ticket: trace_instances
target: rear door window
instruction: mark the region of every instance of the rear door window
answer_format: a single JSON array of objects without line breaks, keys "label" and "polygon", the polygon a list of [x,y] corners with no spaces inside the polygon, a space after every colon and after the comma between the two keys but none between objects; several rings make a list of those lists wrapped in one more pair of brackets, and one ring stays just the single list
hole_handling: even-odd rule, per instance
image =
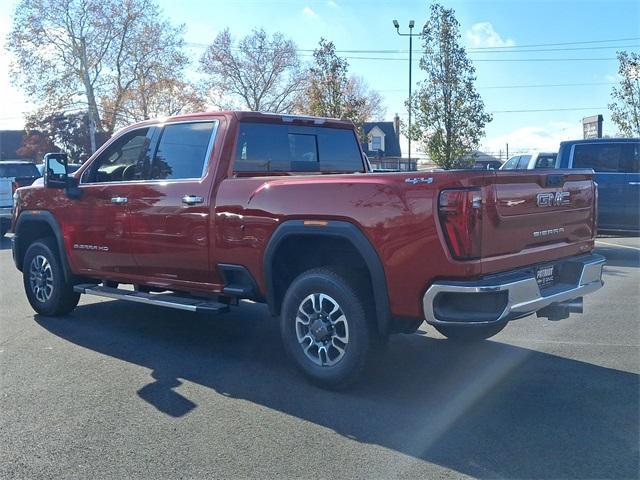
[{"label": "rear door window", "polygon": [[528,167],[529,162],[531,158],[531,155],[521,155],[516,168],[519,169],[527,169]]},{"label": "rear door window", "polygon": [[573,168],[590,168],[597,172],[612,173],[624,173],[626,169],[631,168],[633,163],[628,160],[631,151],[634,144],[616,143],[603,143],[599,144],[579,144],[574,146],[573,161]]},{"label": "rear door window", "polygon": [[244,122],[240,124],[235,158],[234,171],[244,173],[287,172],[330,172],[343,173],[364,172],[364,166],[357,140],[353,131],[348,129],[327,128],[277,124]]},{"label": "rear door window", "polygon": [[204,175],[208,159],[215,135],[216,121],[202,122],[168,124],[163,128],[156,152],[154,156],[151,168],[151,179],[160,179],[164,180],[175,179],[199,179]]}]

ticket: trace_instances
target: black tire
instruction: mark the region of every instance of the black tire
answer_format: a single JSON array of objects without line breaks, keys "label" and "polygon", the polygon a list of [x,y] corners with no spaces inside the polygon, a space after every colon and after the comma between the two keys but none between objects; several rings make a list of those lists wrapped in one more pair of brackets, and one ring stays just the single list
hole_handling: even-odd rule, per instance
[{"label": "black tire", "polygon": [[[284,297],[280,322],[282,340],[286,351],[298,369],[312,382],[325,388],[340,389],[347,387],[360,377],[376,344],[375,318],[367,318],[367,310],[366,306],[369,301],[365,292],[354,280],[350,281],[343,275],[329,268],[317,268],[302,273],[291,283]],[[320,349],[313,345],[317,330],[312,327],[318,319],[309,320],[309,328],[297,322],[300,308],[306,307],[305,311],[312,311],[315,300],[308,300],[314,294],[329,295],[330,301],[323,297],[319,315],[326,317],[323,321],[330,331],[331,340],[319,340],[320,343],[328,341],[323,354]],[[332,301],[340,308],[333,316],[336,323],[330,322],[326,314],[333,306]],[[303,342],[299,341],[299,337],[305,333],[310,338]],[[323,365],[315,363],[308,355],[315,357],[317,350],[317,358]],[[342,355],[333,344],[344,348]],[[341,312],[344,316],[344,320],[337,321]],[[340,338],[348,338],[348,343],[341,342]],[[333,365],[328,364],[335,361]]]},{"label": "black tire", "polygon": [[[74,292],[72,283],[66,281],[60,261],[56,252],[57,246],[54,240],[50,238],[43,238],[32,243],[26,251],[23,264],[23,283],[28,300],[34,310],[41,315],[52,316],[63,315],[70,312],[77,306],[81,293]],[[48,266],[38,267],[43,264],[44,259]]]},{"label": "black tire", "polygon": [[508,322],[506,322],[495,325],[465,325],[461,326],[451,325],[434,325],[435,329],[450,340],[464,342],[469,342],[485,340],[497,334],[505,328]]}]

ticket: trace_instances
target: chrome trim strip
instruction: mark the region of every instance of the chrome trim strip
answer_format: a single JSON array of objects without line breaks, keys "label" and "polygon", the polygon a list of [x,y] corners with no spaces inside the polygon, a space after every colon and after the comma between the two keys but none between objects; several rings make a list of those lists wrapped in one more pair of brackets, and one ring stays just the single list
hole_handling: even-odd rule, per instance
[{"label": "chrome trim strip", "polygon": [[602,269],[605,263],[605,258],[598,255],[592,255],[590,261],[583,262],[582,271],[576,286],[567,289],[547,296],[542,295],[536,280],[533,276],[524,279],[502,284],[486,285],[475,285],[471,282],[465,285],[451,285],[444,283],[434,283],[427,290],[423,297],[423,311],[427,323],[438,325],[465,325],[465,322],[442,321],[437,319],[433,307],[433,303],[437,295],[444,292],[461,293],[475,293],[508,291],[508,303],[497,319],[484,322],[471,322],[467,324],[482,325],[499,323],[511,316],[522,316],[530,314],[552,304],[563,302],[577,298],[600,289],[603,285],[602,278]]},{"label": "chrome trim strip", "polygon": [[123,294],[115,292],[102,290],[95,290],[91,288],[87,288],[82,285],[74,287],[74,290],[81,293],[121,300],[153,305],[171,308],[193,312],[196,312],[196,305],[190,305],[171,302],[164,300],[148,298],[132,294],[134,292],[128,292],[128,294]]}]

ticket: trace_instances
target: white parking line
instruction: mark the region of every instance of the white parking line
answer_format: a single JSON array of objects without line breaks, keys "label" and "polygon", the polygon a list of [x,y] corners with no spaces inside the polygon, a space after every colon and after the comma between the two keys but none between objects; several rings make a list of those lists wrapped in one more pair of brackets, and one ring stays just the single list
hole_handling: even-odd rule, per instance
[{"label": "white parking line", "polygon": [[615,244],[613,243],[605,242],[596,240],[596,243],[611,246],[625,248],[632,249],[638,251],[640,251],[640,248],[631,246]]}]

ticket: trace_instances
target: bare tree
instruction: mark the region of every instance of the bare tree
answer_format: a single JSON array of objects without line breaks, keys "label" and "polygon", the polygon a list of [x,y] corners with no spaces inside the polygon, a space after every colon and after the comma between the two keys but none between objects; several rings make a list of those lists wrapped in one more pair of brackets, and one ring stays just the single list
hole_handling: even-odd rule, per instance
[{"label": "bare tree", "polygon": [[210,99],[217,106],[224,108],[239,106],[254,111],[265,111],[279,113],[291,112],[301,88],[302,74],[295,44],[278,32],[270,36],[262,29],[256,30],[236,43],[232,38],[229,30],[225,29],[214,40],[204,53],[200,61],[202,73],[206,75],[204,83]]},{"label": "bare tree", "polygon": [[[90,130],[111,134],[116,127],[126,122],[130,116],[123,114],[124,102],[128,100],[130,109],[133,92],[144,90],[143,83],[148,82],[147,76],[156,75],[155,85],[165,85],[181,76],[188,61],[181,51],[183,47],[182,27],[175,28],[162,19],[161,12],[153,0],[21,0],[16,7],[12,29],[8,36],[8,47],[16,58],[11,68],[14,80],[42,110],[52,112],[87,111]],[[95,150],[95,133],[90,147]]]}]

